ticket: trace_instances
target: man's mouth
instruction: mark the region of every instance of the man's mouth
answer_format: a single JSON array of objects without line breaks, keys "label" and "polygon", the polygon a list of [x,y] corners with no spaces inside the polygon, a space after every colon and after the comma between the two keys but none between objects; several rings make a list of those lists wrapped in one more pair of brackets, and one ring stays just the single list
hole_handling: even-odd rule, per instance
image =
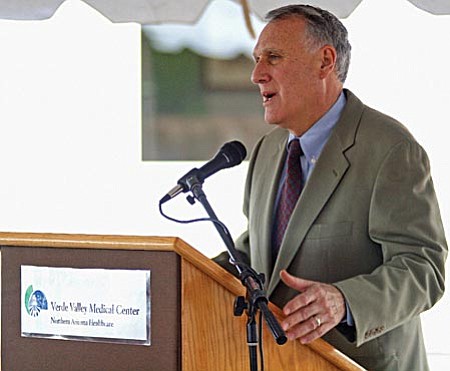
[{"label": "man's mouth", "polygon": [[276,94],[277,93],[268,92],[266,92],[262,94],[263,99],[263,103],[266,103],[270,101]]}]

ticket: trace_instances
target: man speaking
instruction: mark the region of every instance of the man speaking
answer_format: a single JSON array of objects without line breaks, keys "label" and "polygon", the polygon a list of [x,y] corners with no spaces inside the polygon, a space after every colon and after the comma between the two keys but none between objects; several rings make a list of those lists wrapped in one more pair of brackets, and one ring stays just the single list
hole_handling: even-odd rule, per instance
[{"label": "man speaking", "polygon": [[[444,269],[447,247],[426,153],[403,125],[391,118],[366,106],[351,92],[343,88],[349,65],[351,48],[347,38],[347,30],[333,14],[315,7],[303,5],[292,5],[273,10],[267,14],[268,23],[260,35],[254,50],[255,64],[251,79],[259,88],[265,112],[265,120],[276,128],[259,140],[251,155],[245,191],[244,211],[248,219],[248,229],[237,241],[237,247],[249,260],[251,266],[267,276],[267,293],[270,300],[282,308],[285,315],[282,325],[289,339],[298,339],[304,344],[321,337],[365,367],[372,370],[386,370],[423,371],[428,369],[419,315],[437,302],[444,292]],[[226,267],[228,255],[223,253],[214,260]]]}]

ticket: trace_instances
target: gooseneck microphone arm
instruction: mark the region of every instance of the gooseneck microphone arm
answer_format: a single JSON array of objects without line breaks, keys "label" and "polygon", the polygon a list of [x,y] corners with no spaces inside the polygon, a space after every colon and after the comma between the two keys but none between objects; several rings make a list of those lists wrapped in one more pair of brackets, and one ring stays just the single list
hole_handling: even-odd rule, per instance
[{"label": "gooseneck microphone arm", "polygon": [[[221,224],[214,223],[215,226],[226,246],[229,254],[231,263],[236,267],[241,281],[247,290],[247,298],[238,298],[235,304],[235,315],[241,315],[245,309],[248,316],[247,325],[247,343],[249,348],[250,370],[257,371],[257,356],[258,334],[256,327],[256,314],[259,309],[278,345],[286,344],[287,338],[282,328],[268,307],[268,300],[264,288],[264,278],[242,261],[231,237],[222,227]],[[189,181],[189,186],[195,199],[197,199],[203,206],[209,217],[214,220],[218,219],[207,198],[202,188],[201,182],[192,177]]]},{"label": "gooseneck microphone arm", "polygon": [[[208,176],[224,167],[230,167],[239,164],[245,158],[246,154],[245,147],[239,142],[230,142],[224,145],[215,158],[210,161],[200,169],[194,169],[189,172],[178,181],[178,185],[160,200],[160,205],[182,192],[191,191],[194,198],[199,201],[212,221],[215,221],[214,225],[226,246],[231,262],[236,268],[241,281],[247,290],[246,298],[240,297],[236,298],[234,314],[237,316],[242,315],[245,309],[248,316],[247,327],[247,343],[249,348],[250,368],[251,371],[257,371],[257,356],[258,334],[256,326],[256,313],[260,311],[277,343],[281,345],[287,342],[287,338],[282,328],[268,307],[268,300],[264,288],[264,277],[243,262],[235,246],[232,238],[224,224],[219,221],[206,196],[202,188],[203,181]],[[233,165],[226,166],[222,166],[224,160],[220,159],[216,160],[223,151],[226,154],[222,156],[226,158],[229,151],[222,150],[231,148],[232,155],[235,151],[237,145],[240,151],[237,159],[232,160]],[[216,166],[217,161],[222,162],[221,166]],[[231,143],[235,146],[232,148],[226,146]],[[191,203],[195,203],[193,199],[188,197]],[[201,172],[206,168],[208,172]],[[169,196],[171,193],[176,195]]]}]

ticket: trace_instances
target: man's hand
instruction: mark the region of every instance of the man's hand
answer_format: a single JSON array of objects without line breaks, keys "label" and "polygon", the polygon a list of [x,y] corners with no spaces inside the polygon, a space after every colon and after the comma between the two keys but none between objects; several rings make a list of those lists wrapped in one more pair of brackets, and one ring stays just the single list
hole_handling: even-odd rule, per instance
[{"label": "man's hand", "polygon": [[286,317],[281,324],[287,335],[290,340],[299,338],[303,344],[308,343],[322,336],[341,322],[344,317],[346,310],[345,301],[341,292],[335,287],[331,285],[313,281],[306,280],[290,275],[286,270],[282,270],[280,275],[281,279],[288,287],[292,288],[300,293],[287,303],[283,308],[283,312]]}]

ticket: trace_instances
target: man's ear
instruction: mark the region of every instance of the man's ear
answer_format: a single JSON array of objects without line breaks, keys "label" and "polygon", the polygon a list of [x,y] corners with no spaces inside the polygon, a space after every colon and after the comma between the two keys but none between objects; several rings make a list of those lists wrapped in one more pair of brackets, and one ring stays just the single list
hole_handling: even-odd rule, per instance
[{"label": "man's ear", "polygon": [[335,48],[330,45],[326,45],[321,48],[321,58],[322,60],[320,73],[320,77],[324,79],[325,78],[331,73],[334,71],[336,62],[337,54]]}]

